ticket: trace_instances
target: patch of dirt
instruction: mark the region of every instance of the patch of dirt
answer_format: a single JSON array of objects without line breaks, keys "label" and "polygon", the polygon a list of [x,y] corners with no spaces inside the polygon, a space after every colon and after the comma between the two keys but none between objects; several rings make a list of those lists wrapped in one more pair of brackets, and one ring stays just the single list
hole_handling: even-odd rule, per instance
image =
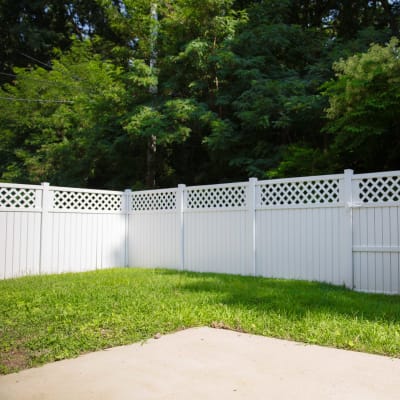
[{"label": "patch of dirt", "polygon": [[232,327],[228,325],[227,325],[222,321],[213,321],[210,325],[210,327],[217,329],[222,329],[234,331],[242,333],[246,333],[245,332],[242,328],[238,327]]},{"label": "patch of dirt", "polygon": [[6,374],[18,371],[24,369],[28,368],[29,364],[29,356],[27,352],[21,349],[16,349],[0,353],[0,374]]},{"label": "patch of dirt", "polygon": [[112,337],[114,333],[113,332],[111,329],[103,328],[101,328],[100,331],[100,335],[103,337],[108,338]]}]

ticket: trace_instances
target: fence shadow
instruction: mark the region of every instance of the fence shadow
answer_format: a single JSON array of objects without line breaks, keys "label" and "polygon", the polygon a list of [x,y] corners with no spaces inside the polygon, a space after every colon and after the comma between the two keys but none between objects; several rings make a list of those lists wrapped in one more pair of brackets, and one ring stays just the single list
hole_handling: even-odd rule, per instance
[{"label": "fence shadow", "polygon": [[294,320],[301,320],[309,314],[326,314],[354,319],[361,319],[373,322],[394,323],[400,323],[400,295],[369,294],[356,292],[337,286],[316,282],[286,280],[218,274],[203,274],[188,272],[166,271],[159,271],[159,274],[172,275],[182,274],[189,278],[192,282],[179,284],[176,289],[184,292],[203,293],[212,294],[208,298],[217,304],[248,309],[256,313],[278,312],[289,317]]}]

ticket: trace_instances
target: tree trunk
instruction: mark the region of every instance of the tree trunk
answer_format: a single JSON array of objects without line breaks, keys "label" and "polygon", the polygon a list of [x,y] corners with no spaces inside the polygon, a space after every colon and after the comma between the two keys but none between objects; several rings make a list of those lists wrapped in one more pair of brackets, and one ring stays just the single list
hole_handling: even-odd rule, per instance
[{"label": "tree trunk", "polygon": [[[145,183],[148,188],[152,188],[156,187],[156,162],[157,140],[156,136],[152,135],[148,138],[146,161],[146,181]],[[153,24],[151,32],[150,49],[150,63],[149,63],[151,71],[153,71],[155,67],[157,60],[157,54],[156,45],[158,34],[158,21],[157,4],[152,2],[151,7],[151,17],[153,21]],[[150,86],[149,91],[151,95],[156,96],[158,92],[157,84]]]},{"label": "tree trunk", "polygon": [[145,184],[147,188],[152,188],[156,187],[156,154],[157,146],[156,137],[152,134],[148,139],[147,145],[146,162],[146,171]]},{"label": "tree trunk", "polygon": [[388,17],[391,31],[393,36],[399,36],[399,27],[397,19],[393,12],[392,7],[388,0],[382,0],[381,3],[384,10]]}]

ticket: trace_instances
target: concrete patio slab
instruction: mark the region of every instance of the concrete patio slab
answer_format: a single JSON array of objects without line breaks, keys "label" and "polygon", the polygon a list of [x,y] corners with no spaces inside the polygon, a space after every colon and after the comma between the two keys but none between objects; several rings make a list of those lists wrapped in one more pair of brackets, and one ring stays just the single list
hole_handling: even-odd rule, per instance
[{"label": "concrete patio slab", "polygon": [[0,377],[0,400],[64,400],[77,399],[81,400],[186,399],[339,399],[343,400],[400,399],[400,360],[379,356],[297,343],[224,330],[208,328],[194,328],[135,344],[97,352]]}]

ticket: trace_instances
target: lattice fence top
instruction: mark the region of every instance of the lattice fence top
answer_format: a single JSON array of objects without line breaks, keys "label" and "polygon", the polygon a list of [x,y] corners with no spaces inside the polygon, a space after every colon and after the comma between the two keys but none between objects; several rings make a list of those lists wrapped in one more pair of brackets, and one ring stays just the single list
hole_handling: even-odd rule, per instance
[{"label": "lattice fence top", "polygon": [[0,208],[35,208],[36,191],[33,189],[24,188],[8,187],[0,187]]},{"label": "lattice fence top", "polygon": [[[252,198],[252,182],[242,182],[229,184],[200,186],[167,189],[133,192],[128,196],[122,192],[112,191],[98,191],[87,189],[52,187],[47,185],[28,185],[0,183],[0,210],[15,209],[41,211],[42,203],[46,198],[47,209],[57,211],[119,212],[132,211],[175,211],[178,207],[178,199],[183,189],[183,209],[191,210],[224,209],[244,209],[250,206],[247,201]],[[326,206],[353,201],[360,204],[395,203],[400,203],[400,171],[352,175],[352,198],[346,200],[347,193],[340,193],[346,175],[331,175],[315,177],[297,178],[263,181],[256,181],[255,203],[257,207],[304,207],[316,205]]]},{"label": "lattice fence top", "polygon": [[396,176],[385,176],[377,177],[363,178],[358,181],[359,198],[362,203],[375,203],[400,202],[400,176],[398,175]]},{"label": "lattice fence top", "polygon": [[200,209],[223,208],[239,208],[246,207],[246,186],[227,186],[198,188],[188,189],[187,192],[187,209]]},{"label": "lattice fence top", "polygon": [[132,192],[131,210],[136,211],[161,211],[176,210],[177,206],[176,197],[177,190],[169,190],[167,191],[160,191],[138,192]]},{"label": "lattice fence top", "polygon": [[259,206],[286,206],[299,205],[322,204],[339,203],[339,179],[329,179],[327,180],[319,180],[295,181],[279,182],[275,183],[271,181],[267,183],[259,185]]},{"label": "lattice fence top", "polygon": [[122,194],[104,193],[85,192],[77,191],[63,191],[55,190],[53,200],[53,210],[70,210],[93,211],[122,211]]}]

